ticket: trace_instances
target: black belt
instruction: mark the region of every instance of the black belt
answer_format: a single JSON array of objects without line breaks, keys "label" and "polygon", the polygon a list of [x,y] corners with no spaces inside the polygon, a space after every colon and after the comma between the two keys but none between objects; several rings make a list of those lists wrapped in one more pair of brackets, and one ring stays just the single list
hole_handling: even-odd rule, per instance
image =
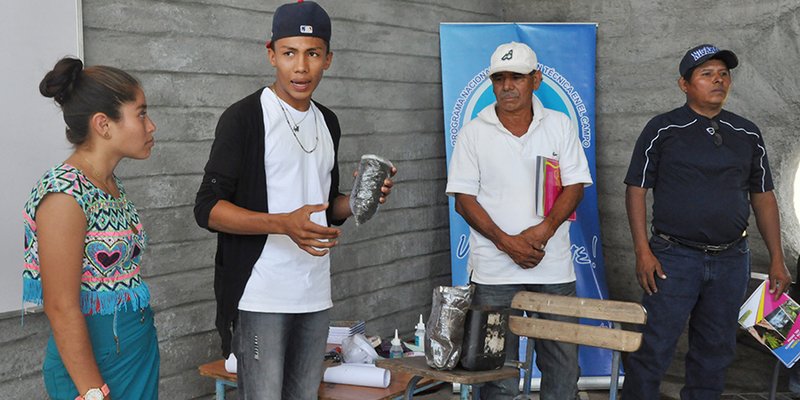
[{"label": "black belt", "polygon": [[666,234],[653,228],[651,233],[671,243],[698,250],[708,253],[718,253],[730,249],[747,236],[746,230],[741,237],[732,242],[715,245],[691,241]]}]

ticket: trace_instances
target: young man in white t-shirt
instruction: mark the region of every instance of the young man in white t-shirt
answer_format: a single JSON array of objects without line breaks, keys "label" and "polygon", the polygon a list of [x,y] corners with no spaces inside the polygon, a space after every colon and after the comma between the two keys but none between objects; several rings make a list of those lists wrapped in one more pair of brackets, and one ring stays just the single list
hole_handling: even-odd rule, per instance
[{"label": "young man in white t-shirt", "polygon": [[[499,46],[492,55],[489,71],[497,102],[482,111],[460,131],[449,167],[447,194],[455,197],[456,210],[470,226],[470,252],[468,263],[471,279],[476,287],[473,304],[509,307],[514,294],[522,290],[574,296],[576,280],[570,253],[569,224],[566,220],[583,198],[583,187],[592,183],[587,161],[573,124],[564,114],[545,108],[533,93],[543,81],[535,53],[525,44],[512,42]],[[535,343],[537,365],[542,372],[541,399],[576,399],[579,373],[576,345],[540,340]],[[560,167],[563,190],[547,216],[543,218],[536,214],[535,201],[536,161],[537,155],[557,159]],[[481,392],[482,399],[511,399],[519,393],[519,379],[514,378],[489,383]],[[517,359],[518,337],[508,332],[506,338],[506,353],[509,360]],[[575,320],[571,318],[541,315],[542,319]]]},{"label": "young man in white t-shirt", "polygon": [[[268,56],[276,75],[274,83],[253,93],[228,108],[220,117],[205,174],[195,203],[195,216],[200,226],[219,233],[215,274],[215,291],[217,302],[217,327],[221,335],[223,352],[226,357],[232,352],[237,357],[239,397],[245,399],[315,399],[322,374],[322,362],[328,330],[331,301],[329,249],[336,245],[340,231],[328,225],[341,223],[350,216],[349,197],[338,192],[337,156],[340,128],[335,114],[310,98],[334,56],[329,47],[331,31],[329,16],[317,3],[306,1],[281,5],[274,13]],[[384,181],[382,203],[390,192],[392,180]]]}]

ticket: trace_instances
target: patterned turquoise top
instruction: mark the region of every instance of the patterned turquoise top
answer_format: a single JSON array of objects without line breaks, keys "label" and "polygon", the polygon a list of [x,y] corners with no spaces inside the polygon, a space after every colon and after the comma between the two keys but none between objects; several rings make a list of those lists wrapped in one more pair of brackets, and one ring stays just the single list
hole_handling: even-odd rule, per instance
[{"label": "patterned turquoise top", "polygon": [[24,248],[23,301],[41,305],[43,302],[35,215],[38,206],[47,193],[64,193],[73,196],[85,214],[87,223],[80,294],[81,311],[85,314],[114,314],[115,310],[121,308],[127,309],[129,304],[135,311],[148,305],[150,296],[149,289],[140,276],[140,266],[142,253],[147,244],[148,238],[142,227],[137,211],[127,197],[121,182],[115,177],[120,196],[115,198],[94,185],[80,170],[68,164],[60,164],[46,172],[33,189],[24,208]]}]

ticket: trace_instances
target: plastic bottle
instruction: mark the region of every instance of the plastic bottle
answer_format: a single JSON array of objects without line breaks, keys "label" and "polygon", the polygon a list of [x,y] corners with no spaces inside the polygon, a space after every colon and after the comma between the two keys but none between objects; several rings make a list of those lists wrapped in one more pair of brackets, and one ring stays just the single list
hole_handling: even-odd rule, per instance
[{"label": "plastic bottle", "polygon": [[391,341],[390,354],[389,352],[390,358],[403,358],[403,352],[400,339],[399,338],[397,329],[396,328],[394,337]]},{"label": "plastic bottle", "polygon": [[419,347],[424,347],[425,329],[425,323],[424,325],[422,314],[420,314],[419,321],[415,327],[415,335],[414,333],[415,341],[415,345]]}]

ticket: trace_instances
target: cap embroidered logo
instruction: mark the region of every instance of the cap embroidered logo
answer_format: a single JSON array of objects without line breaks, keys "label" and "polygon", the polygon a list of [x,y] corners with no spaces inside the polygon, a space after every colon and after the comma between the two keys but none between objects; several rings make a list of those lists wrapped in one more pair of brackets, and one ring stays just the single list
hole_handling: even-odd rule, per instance
[{"label": "cap embroidered logo", "polygon": [[513,49],[510,49],[508,52],[501,57],[501,60],[511,60],[513,57]]},{"label": "cap embroidered logo", "polygon": [[696,61],[702,57],[709,54],[714,54],[720,51],[719,50],[719,49],[713,46],[706,46],[691,53],[694,60],[695,61]]},{"label": "cap embroidered logo", "polygon": [[313,27],[309,25],[301,25],[300,28],[300,32],[306,34],[312,34],[313,32]]}]

